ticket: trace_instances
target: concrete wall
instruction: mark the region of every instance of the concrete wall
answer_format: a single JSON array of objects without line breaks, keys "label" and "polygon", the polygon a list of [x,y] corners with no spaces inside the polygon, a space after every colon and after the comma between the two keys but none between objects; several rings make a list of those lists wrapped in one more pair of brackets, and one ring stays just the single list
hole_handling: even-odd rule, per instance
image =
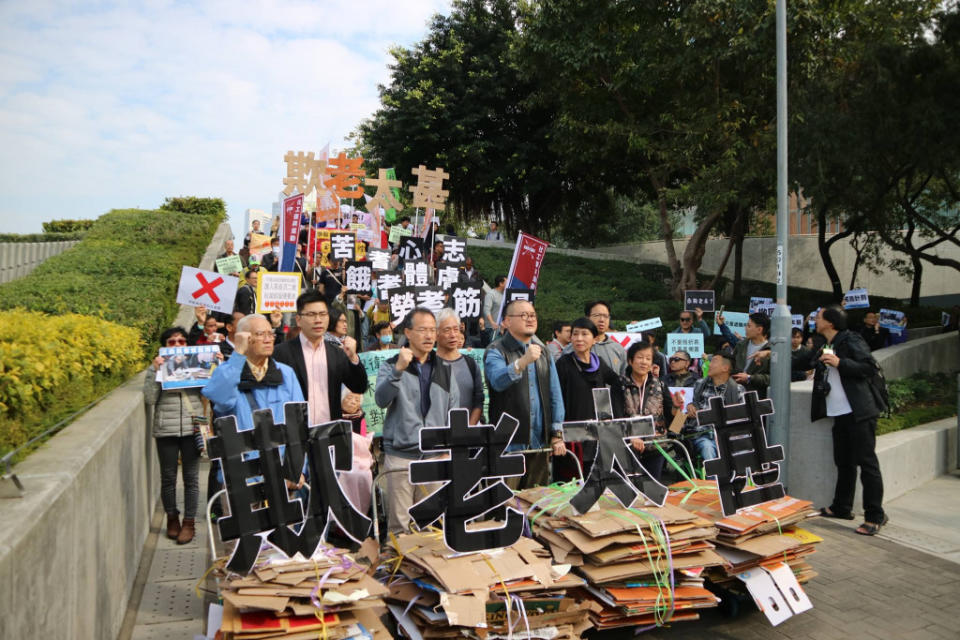
[{"label": "concrete wall", "polygon": [[[819,253],[818,242],[816,235],[794,235],[788,241],[789,259],[788,285],[830,291],[831,287]],[[776,282],[776,239],[772,237],[747,237],[744,243],[743,276],[748,279],[770,282]],[[945,305],[960,302],[960,293],[956,284],[957,272],[947,267],[939,267],[925,263],[921,292],[923,303]],[[865,287],[875,295],[909,300],[912,281],[887,268],[877,275],[862,268],[858,272],[857,287]],[[668,265],[664,241],[657,241],[600,247],[595,252],[605,255],[616,255],[642,262]],[[847,238],[837,242],[832,248],[831,255],[844,287],[849,284],[856,256]],[[702,274],[715,274],[729,243],[725,238],[708,239],[701,269]],[[945,246],[938,251],[941,256],[960,259],[960,248]],[[674,241],[677,254],[682,255],[688,241],[682,238]],[[724,271],[729,278],[733,275],[733,256]]]},{"label": "concrete wall", "polygon": [[74,246],[78,241],[68,241],[22,243],[10,242],[0,243],[0,283],[7,282],[27,275],[46,259],[59,254]]},{"label": "concrete wall", "polygon": [[[877,439],[877,451],[885,486],[885,499],[892,499],[938,476],[957,468],[957,419],[951,418],[939,422],[881,436]],[[832,455],[832,419],[826,418],[811,423],[812,381],[804,381],[791,384],[791,411],[789,444],[787,448],[788,464],[788,490],[791,495],[813,501],[818,506],[830,505],[834,493],[836,473]],[[933,372],[949,372],[960,369],[960,341],[954,333],[919,339],[875,352],[888,380],[904,377],[921,370]],[[861,507],[859,484],[854,509],[859,511]]]},{"label": "concrete wall", "polygon": [[[0,638],[90,639],[115,639],[121,626],[159,492],[159,469],[142,396],[143,372],[115,390],[13,469],[26,489],[22,498],[0,499],[0,623]],[[233,235],[225,223],[217,230],[199,266],[210,269],[225,240]],[[176,323],[187,327],[193,320],[192,308],[182,307]]]}]

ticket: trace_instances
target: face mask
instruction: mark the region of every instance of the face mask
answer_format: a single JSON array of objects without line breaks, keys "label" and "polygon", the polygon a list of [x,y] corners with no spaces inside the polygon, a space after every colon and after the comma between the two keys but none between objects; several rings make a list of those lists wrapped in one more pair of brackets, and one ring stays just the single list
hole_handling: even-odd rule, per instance
[{"label": "face mask", "polygon": [[380,337],[380,341],[384,344],[388,344],[392,343],[393,339],[393,336],[389,334],[381,336]]},{"label": "face mask", "polygon": [[272,251],[273,255],[278,256],[279,256],[279,252],[280,252],[278,247],[276,247],[272,249]]}]

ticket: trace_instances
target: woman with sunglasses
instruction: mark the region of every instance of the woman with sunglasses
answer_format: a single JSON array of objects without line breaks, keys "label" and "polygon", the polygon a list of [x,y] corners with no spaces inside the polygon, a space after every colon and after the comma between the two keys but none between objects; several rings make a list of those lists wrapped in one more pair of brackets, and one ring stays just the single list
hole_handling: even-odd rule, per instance
[{"label": "woman with sunglasses", "polygon": [[[161,476],[161,498],[167,517],[167,537],[185,545],[194,538],[196,513],[199,493],[198,472],[199,454],[194,436],[193,418],[203,414],[202,399],[199,388],[190,388],[162,390],[161,383],[156,380],[156,372],[164,367],[164,357],[157,356],[147,373],[144,385],[144,397],[146,406],[153,408],[152,435],[156,440]],[[181,327],[172,327],[161,333],[160,342],[161,347],[187,347],[187,331]],[[184,488],[184,517],[181,525],[177,507],[176,486],[179,459]]]}]

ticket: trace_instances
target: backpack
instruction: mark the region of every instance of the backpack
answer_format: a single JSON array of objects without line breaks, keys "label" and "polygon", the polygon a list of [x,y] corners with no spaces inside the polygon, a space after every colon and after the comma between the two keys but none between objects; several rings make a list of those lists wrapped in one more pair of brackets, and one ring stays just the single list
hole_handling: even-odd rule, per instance
[{"label": "backpack", "polygon": [[868,384],[879,413],[884,414],[888,418],[890,414],[890,403],[887,385],[883,369],[875,359],[871,357],[870,361],[873,368],[873,373],[868,378]]}]

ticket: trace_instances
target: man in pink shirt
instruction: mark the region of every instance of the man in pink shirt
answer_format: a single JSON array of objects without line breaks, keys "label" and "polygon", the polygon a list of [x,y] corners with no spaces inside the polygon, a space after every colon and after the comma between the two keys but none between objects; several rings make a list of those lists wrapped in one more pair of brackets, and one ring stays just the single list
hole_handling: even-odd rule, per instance
[{"label": "man in pink shirt", "polygon": [[354,392],[363,394],[368,386],[368,376],[358,356],[356,342],[352,337],[346,336],[341,347],[323,339],[329,323],[329,311],[324,295],[315,290],[308,290],[298,297],[296,319],[300,332],[299,337],[275,346],[274,357],[277,361],[291,366],[294,370],[309,408],[309,420],[311,425],[342,419],[341,398],[341,384]]}]

